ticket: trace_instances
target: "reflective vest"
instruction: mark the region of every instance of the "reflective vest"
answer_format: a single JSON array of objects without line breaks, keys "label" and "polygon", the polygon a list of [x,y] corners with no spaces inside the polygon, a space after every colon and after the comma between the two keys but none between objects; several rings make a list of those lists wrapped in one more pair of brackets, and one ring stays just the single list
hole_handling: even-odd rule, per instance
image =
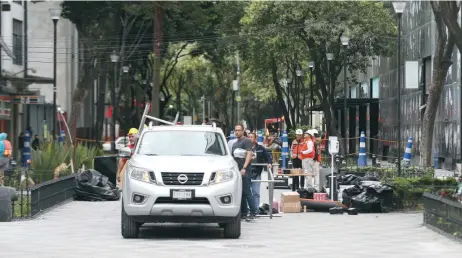
[{"label": "reflective vest", "polygon": [[[293,140],[291,147],[292,148],[291,153],[291,157],[292,159],[299,158],[297,159],[302,159],[302,149],[304,144],[304,140],[302,138],[299,143],[299,141],[295,139],[296,140]],[[295,158],[293,157],[294,155],[295,157]]]},{"label": "reflective vest", "polygon": [[312,139],[309,139],[305,140],[302,148],[302,152],[308,150],[308,144],[310,144],[311,143],[313,147],[311,152],[307,154],[305,154],[301,153],[302,160],[303,159],[313,159],[315,155],[316,150],[315,149]]}]

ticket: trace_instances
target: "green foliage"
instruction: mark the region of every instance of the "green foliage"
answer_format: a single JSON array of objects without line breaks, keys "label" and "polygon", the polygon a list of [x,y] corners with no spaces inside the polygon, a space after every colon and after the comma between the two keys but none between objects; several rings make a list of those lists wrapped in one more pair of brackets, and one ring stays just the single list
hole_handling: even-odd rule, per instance
[{"label": "green foliage", "polygon": [[[342,167],[342,170],[347,174],[358,174],[362,175],[369,174],[373,174],[377,176],[382,180],[387,180],[393,178],[398,177],[398,172],[396,167],[379,167],[369,166],[359,167],[357,165]],[[434,175],[434,168],[430,167],[424,168],[412,166],[410,167],[401,167],[401,175],[406,178],[413,178],[417,177],[422,178],[432,178]]]},{"label": "green foliage", "polygon": [[[86,146],[82,144],[77,144],[76,148],[72,145],[67,144],[63,145],[55,142],[53,143],[45,143],[39,151],[32,150],[31,167],[34,181],[40,182],[52,179],[54,171],[57,167],[64,163],[67,165],[70,164],[71,157],[73,159],[74,171],[76,171],[84,165],[87,168],[93,168],[93,161],[96,156],[104,154],[100,148]],[[71,173],[71,169],[69,168],[60,173],[60,177]]]},{"label": "green foliage", "polygon": [[[259,79],[265,80],[271,75],[272,83],[265,86],[274,89],[281,104],[284,96],[291,96],[294,100],[294,92],[296,63],[300,63],[306,69],[308,61],[314,61],[315,95],[321,102],[325,111],[328,110],[328,102],[333,103],[333,94],[328,94],[328,85],[329,80],[326,63],[326,52],[334,53],[331,69],[332,91],[335,92],[338,76],[344,66],[344,58],[339,58],[345,54],[349,57],[348,67],[351,72],[348,79],[355,84],[354,71],[365,72],[371,63],[370,57],[380,55],[388,56],[392,53],[393,39],[396,33],[395,19],[381,2],[347,1],[342,2],[322,1],[297,2],[275,1],[270,2],[254,1],[246,8],[244,17],[240,20],[243,27],[243,33],[253,36],[248,37],[248,50],[246,54],[250,71]],[[293,107],[297,104],[290,103],[285,115],[290,128],[294,118]],[[341,47],[340,37],[343,33],[348,33],[350,38],[349,47],[344,54],[345,48]],[[309,76],[304,76],[302,94],[308,94]],[[279,81],[284,78],[288,79],[287,89],[282,87]],[[284,106],[280,104],[280,108],[286,110]],[[329,116],[334,120],[333,114]],[[328,127],[336,123],[332,122]]]},{"label": "green foliage", "polygon": [[421,205],[421,200],[423,193],[427,192],[432,193],[439,195],[444,193],[449,196],[453,195],[457,185],[457,181],[453,178],[439,179],[428,176],[416,178],[405,178],[399,177],[387,182],[394,188],[395,208],[400,209],[415,209]]}]

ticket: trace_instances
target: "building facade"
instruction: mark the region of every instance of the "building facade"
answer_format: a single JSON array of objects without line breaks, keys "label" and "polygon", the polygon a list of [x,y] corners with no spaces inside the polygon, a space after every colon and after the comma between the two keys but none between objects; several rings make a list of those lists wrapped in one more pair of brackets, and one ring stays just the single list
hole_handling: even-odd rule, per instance
[{"label": "building facade", "polygon": [[[53,51],[54,27],[49,8],[60,8],[61,1],[10,1],[2,3],[10,6],[9,11],[1,10],[1,37],[14,56],[7,55],[5,48],[2,48],[2,58],[0,62],[2,70],[2,89],[3,93],[0,98],[1,105],[0,120],[7,104],[11,111],[10,119],[15,120],[9,127],[9,133],[16,136],[30,126],[33,133],[42,136],[47,136],[52,129],[53,116],[56,115],[56,111],[52,110],[53,96]],[[78,35],[74,25],[68,19],[60,18],[57,24],[57,104],[67,113],[71,108],[71,98],[73,90],[77,84],[78,76]],[[32,96],[29,101],[19,98],[19,96]],[[58,130],[62,124],[58,122],[62,116],[56,116]],[[11,102],[2,101],[2,98],[8,99],[8,95]]]},{"label": "building facade", "polygon": [[[401,99],[401,137],[403,153],[408,137],[413,137],[413,163],[417,165],[420,161],[420,145],[422,121],[427,92],[432,80],[432,61],[435,51],[437,33],[435,26],[434,18],[430,2],[426,1],[409,1],[402,16],[401,69],[402,78],[401,83],[402,90]],[[397,157],[397,131],[398,126],[397,113],[397,97],[398,91],[397,60],[396,55],[392,57],[379,57],[371,60],[371,65],[366,74],[358,73],[356,75],[360,83],[356,85],[349,85],[349,98],[354,99],[366,98],[378,100],[378,112],[372,112],[370,104],[365,104],[365,116],[357,112],[350,113],[350,117],[356,113],[356,119],[367,119],[358,130],[349,130],[349,137],[357,137],[360,131],[365,131],[369,137],[380,139],[376,144],[379,148],[373,149],[374,140],[368,142],[370,152],[376,152],[378,156],[385,155],[383,149],[388,148],[386,155]],[[461,110],[460,89],[460,55],[456,46],[453,55],[453,64],[449,70],[436,117],[434,135],[434,156],[439,158],[445,169],[454,169],[460,158],[460,115]],[[405,75],[411,71],[405,71],[405,61],[418,61],[419,67],[416,77],[418,77],[418,88],[410,89],[405,89]],[[378,130],[377,134],[371,132],[373,118],[378,122]]]}]

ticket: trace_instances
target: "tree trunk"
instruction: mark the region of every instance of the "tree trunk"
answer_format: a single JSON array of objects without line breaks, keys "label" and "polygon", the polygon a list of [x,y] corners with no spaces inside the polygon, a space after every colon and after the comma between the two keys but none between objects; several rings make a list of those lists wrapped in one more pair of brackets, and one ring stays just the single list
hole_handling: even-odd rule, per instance
[{"label": "tree trunk", "polygon": [[102,70],[104,71],[101,71],[99,76],[98,91],[97,113],[97,119],[96,130],[97,136],[95,139],[98,141],[102,139],[101,137],[102,137],[104,121],[105,99],[107,76],[106,69]]},{"label": "tree trunk", "polygon": [[283,98],[283,96],[277,74],[277,66],[274,57],[272,57],[271,60],[271,71],[272,75],[273,83],[277,96],[278,103],[283,113],[287,127],[288,130],[293,129],[293,125],[290,120],[290,116],[289,113],[286,108]]},{"label": "tree trunk", "polygon": [[426,109],[423,117],[422,136],[421,142],[422,146],[421,151],[421,164],[424,166],[431,166],[432,156],[432,149],[434,126],[438,106],[444,87],[445,81],[449,67],[452,65],[451,59],[455,43],[453,34],[450,34],[448,39],[446,32],[446,27],[443,22],[440,11],[439,4],[431,2],[435,18],[437,33],[437,38],[435,55],[433,61],[432,82],[429,88],[429,92]]},{"label": "tree trunk", "polygon": [[[152,104],[152,111],[151,115],[158,118],[161,114],[161,110],[159,95],[160,95],[161,71],[160,73],[161,65],[161,55],[163,42],[163,26],[164,10],[161,2],[154,2],[154,30],[153,63],[153,76],[152,80],[153,82],[151,106]],[[156,125],[155,121],[153,121]]]}]

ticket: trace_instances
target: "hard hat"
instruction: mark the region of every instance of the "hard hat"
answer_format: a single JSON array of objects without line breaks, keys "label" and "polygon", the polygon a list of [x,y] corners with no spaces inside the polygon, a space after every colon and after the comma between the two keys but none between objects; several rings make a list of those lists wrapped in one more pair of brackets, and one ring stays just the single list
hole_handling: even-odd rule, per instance
[{"label": "hard hat", "polygon": [[317,130],[315,129],[310,130],[314,133],[312,134],[319,134]]},{"label": "hard hat", "polygon": [[312,136],[314,135],[312,130],[310,129],[309,131],[308,129],[306,133]]},{"label": "hard hat", "polygon": [[295,133],[297,135],[303,135],[303,131],[301,129],[297,129]]},{"label": "hard hat", "polygon": [[138,134],[138,129],[135,128],[131,128],[128,133],[127,135],[131,135]]}]

